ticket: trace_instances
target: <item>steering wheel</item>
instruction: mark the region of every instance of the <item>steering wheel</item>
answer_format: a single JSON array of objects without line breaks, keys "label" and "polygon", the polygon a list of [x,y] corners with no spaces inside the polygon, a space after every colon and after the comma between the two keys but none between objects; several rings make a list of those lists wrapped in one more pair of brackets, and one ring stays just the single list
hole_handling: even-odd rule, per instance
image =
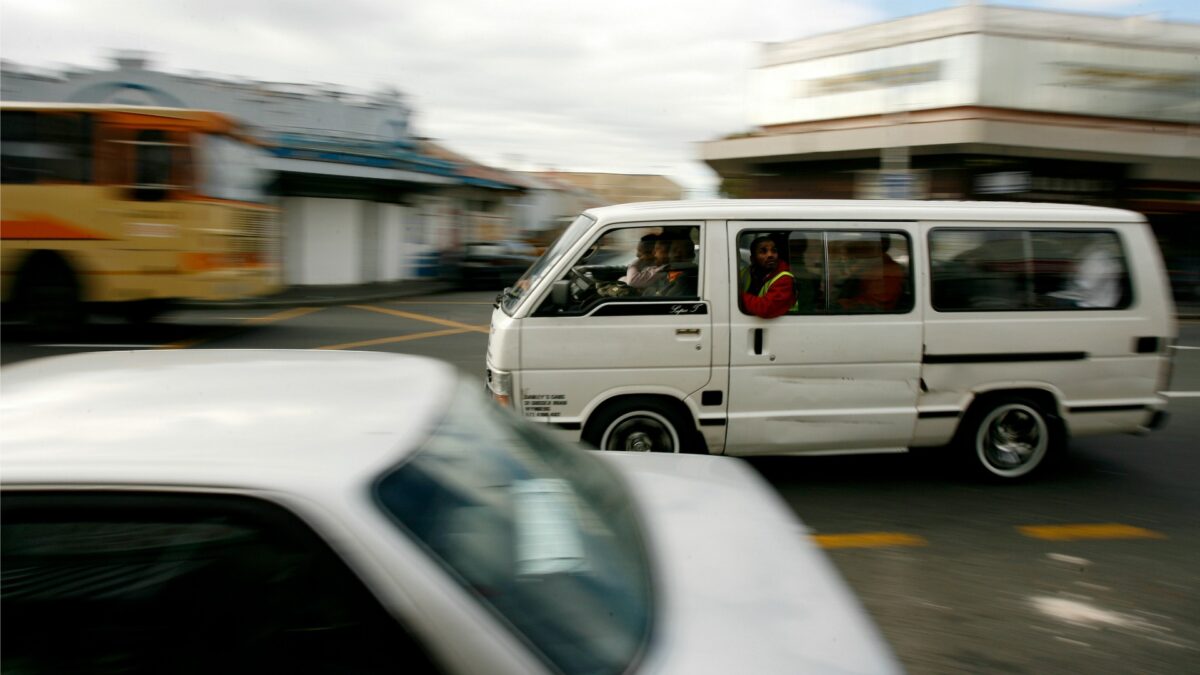
[{"label": "steering wheel", "polygon": [[581,302],[584,298],[595,290],[596,282],[593,278],[583,273],[573,267],[568,270],[568,277],[571,281],[571,292],[572,300],[576,302]]}]

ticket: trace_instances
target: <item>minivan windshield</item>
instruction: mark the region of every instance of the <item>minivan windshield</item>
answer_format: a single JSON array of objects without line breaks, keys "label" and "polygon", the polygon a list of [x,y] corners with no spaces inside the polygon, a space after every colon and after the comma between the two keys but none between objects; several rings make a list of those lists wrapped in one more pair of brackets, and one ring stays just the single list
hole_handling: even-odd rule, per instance
[{"label": "minivan windshield", "polygon": [[499,306],[510,317],[522,300],[538,282],[550,267],[581,237],[589,230],[595,219],[586,214],[581,214],[548,248],[543,255],[532,264],[515,284],[504,291],[500,299]]},{"label": "minivan windshield", "polygon": [[501,409],[479,393],[477,385],[463,381],[445,419],[418,453],[378,481],[374,493],[380,505],[471,593],[495,612],[561,672],[607,674],[627,672],[648,636],[651,609],[649,565],[633,501],[615,471],[580,448],[566,446]]}]

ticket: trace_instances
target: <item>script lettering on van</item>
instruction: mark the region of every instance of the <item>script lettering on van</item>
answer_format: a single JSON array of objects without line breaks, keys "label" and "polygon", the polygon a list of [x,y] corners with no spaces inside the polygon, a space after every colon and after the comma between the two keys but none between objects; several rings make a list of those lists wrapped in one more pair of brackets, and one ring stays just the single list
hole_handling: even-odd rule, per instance
[{"label": "script lettering on van", "polygon": [[559,408],[568,404],[566,396],[562,394],[524,394],[522,401],[522,409],[525,416],[532,417],[558,417],[562,415]]},{"label": "script lettering on van", "polygon": [[699,312],[706,306],[698,303],[697,304],[677,305],[672,305],[669,311],[672,315],[690,314]]}]

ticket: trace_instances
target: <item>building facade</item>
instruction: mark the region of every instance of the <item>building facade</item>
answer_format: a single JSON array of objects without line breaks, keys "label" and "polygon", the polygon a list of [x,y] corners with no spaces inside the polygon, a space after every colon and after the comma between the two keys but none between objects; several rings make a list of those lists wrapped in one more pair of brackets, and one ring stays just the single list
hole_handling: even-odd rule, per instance
[{"label": "building facade", "polygon": [[660,175],[550,171],[535,172],[540,177],[575,186],[594,194],[608,204],[617,204],[635,202],[678,200],[683,198],[683,188],[669,178]]},{"label": "building facade", "polygon": [[144,57],[129,53],[116,58],[116,69],[39,74],[6,63],[0,81],[0,98],[6,101],[110,103],[208,109],[228,113],[246,123],[270,154],[267,165],[274,177],[272,189],[281,202],[281,256],[285,283],[292,285],[358,284],[434,275],[439,252],[456,245],[464,227],[482,219],[490,223],[487,234],[500,237],[514,226],[506,217],[525,196],[523,182],[512,173],[485,170],[465,157],[436,152],[410,129],[411,110],[396,90],[357,95],[329,86],[233,80],[171,74],[150,69]]},{"label": "building facade", "polygon": [[702,144],[702,159],[721,176],[723,193],[732,197],[995,200],[1071,202],[1128,208],[1146,214],[1157,234],[1180,294],[1194,293],[1200,266],[1200,62],[1200,25],[1159,21],[1143,17],[1123,18],[985,6],[972,4],[796,41],[766,45],[750,80],[751,130]]}]

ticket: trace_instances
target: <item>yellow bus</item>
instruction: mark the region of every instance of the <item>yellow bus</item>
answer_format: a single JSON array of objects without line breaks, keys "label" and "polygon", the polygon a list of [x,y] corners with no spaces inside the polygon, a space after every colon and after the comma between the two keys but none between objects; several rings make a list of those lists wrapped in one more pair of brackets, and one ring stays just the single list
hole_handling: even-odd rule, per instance
[{"label": "yellow bus", "polygon": [[0,268],[5,309],[37,327],[67,328],[85,321],[89,311],[117,311],[132,320],[147,320],[176,300],[226,300],[271,294],[280,288],[278,211],[267,196],[264,153],[232,117],[209,111],[114,105],[7,103],[0,105]]}]

